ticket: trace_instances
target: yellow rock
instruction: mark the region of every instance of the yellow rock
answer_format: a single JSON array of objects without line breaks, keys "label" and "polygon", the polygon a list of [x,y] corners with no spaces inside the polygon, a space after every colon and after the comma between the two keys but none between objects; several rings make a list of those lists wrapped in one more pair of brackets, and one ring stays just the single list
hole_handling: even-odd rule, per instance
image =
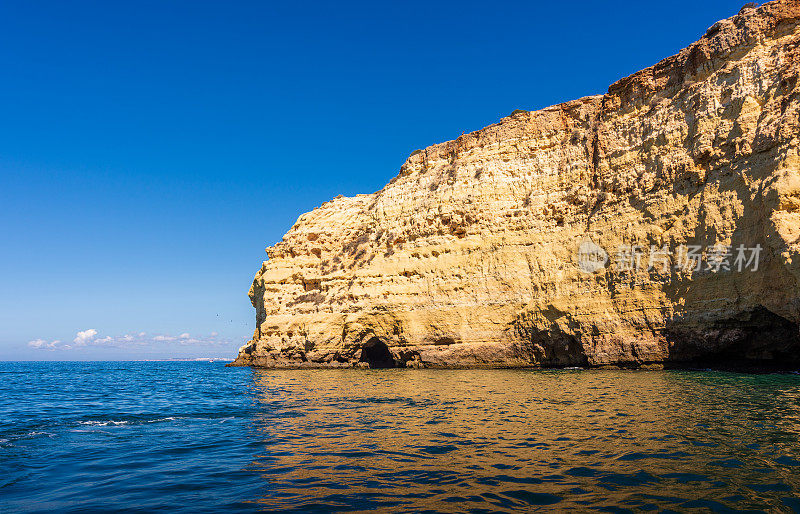
[{"label": "yellow rock", "polygon": [[[588,97],[533,112],[519,111],[489,127],[413,153],[390,183],[377,193],[333,200],[302,216],[281,241],[266,250],[269,258],[255,276],[250,292],[258,323],[252,340],[242,347],[236,365],[360,367],[379,364],[370,351],[387,351],[396,365],[405,367],[580,366],[651,366],[668,362],[798,361],[800,309],[800,157],[798,153],[800,109],[800,0],[771,2],[715,24],[702,39],[672,57],[612,85],[606,95]],[[677,269],[681,249],[700,246],[704,256],[701,270]],[[738,247],[761,248],[757,261],[739,272],[735,260]],[[713,270],[715,248],[729,248],[728,269]],[[624,262],[640,263],[626,271]]]}]

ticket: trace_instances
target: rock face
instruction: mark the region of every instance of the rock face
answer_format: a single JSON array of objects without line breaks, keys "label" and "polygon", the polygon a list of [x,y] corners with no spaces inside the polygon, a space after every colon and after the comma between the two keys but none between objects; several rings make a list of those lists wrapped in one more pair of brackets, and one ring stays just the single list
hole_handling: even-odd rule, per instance
[{"label": "rock face", "polygon": [[282,241],[267,250],[269,258],[256,275],[249,294],[257,314],[253,339],[241,348],[236,365],[274,366],[412,367],[635,366],[677,363],[800,362],[800,88],[800,0],[782,0],[751,8],[713,25],[699,41],[660,63],[613,84],[606,95],[588,97],[533,112],[518,111],[498,123],[412,154],[392,181],[377,193],[333,200],[300,217]]}]

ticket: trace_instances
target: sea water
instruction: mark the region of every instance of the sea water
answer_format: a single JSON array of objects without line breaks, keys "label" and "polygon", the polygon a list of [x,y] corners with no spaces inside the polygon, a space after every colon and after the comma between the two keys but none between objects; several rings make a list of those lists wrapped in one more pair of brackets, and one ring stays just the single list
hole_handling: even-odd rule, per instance
[{"label": "sea water", "polygon": [[800,510],[800,376],[795,374],[742,374],[708,371],[480,370],[254,370],[204,362],[99,362],[90,363],[0,363],[0,512],[138,511],[341,511],[360,510],[419,511],[608,510],[619,512],[650,510]]}]

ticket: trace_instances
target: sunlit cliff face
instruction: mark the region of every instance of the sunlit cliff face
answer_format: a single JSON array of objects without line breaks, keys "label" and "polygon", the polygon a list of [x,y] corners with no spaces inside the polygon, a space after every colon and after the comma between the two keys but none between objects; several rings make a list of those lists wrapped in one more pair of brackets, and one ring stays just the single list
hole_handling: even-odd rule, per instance
[{"label": "sunlit cliff face", "polygon": [[[798,74],[800,67],[800,2],[786,0],[748,9],[713,26],[704,37],[677,55],[613,84],[606,95],[589,97],[534,112],[518,112],[494,125],[411,154],[394,180],[377,193],[333,200],[302,216],[281,242],[268,249],[269,258],[256,275],[249,294],[258,315],[253,339],[241,349],[237,364],[276,367],[326,366],[331,367],[378,366],[377,360],[365,357],[365,347],[386,346],[395,366],[430,367],[659,365],[665,363],[796,362],[800,353],[800,184]],[[696,266],[681,259],[690,249],[696,249]],[[745,266],[737,266],[738,248],[747,250]],[[590,270],[581,248],[592,248]]]}]

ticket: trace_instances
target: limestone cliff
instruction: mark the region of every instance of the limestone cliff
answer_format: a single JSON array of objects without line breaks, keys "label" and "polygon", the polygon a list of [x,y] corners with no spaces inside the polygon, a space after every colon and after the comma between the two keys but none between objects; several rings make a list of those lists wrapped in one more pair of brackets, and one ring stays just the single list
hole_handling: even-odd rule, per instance
[{"label": "limestone cliff", "polygon": [[[588,97],[533,112],[519,111],[486,128],[411,154],[398,175],[378,193],[335,199],[300,217],[282,241],[267,249],[268,257],[256,275],[249,295],[257,312],[254,338],[241,349],[235,364],[265,366],[631,366],[700,361],[800,361],[800,138],[800,0],[783,0],[743,9],[738,15],[714,24],[700,40],[674,56],[611,85],[606,95]],[[694,246],[696,259],[683,259],[681,252]]]}]

